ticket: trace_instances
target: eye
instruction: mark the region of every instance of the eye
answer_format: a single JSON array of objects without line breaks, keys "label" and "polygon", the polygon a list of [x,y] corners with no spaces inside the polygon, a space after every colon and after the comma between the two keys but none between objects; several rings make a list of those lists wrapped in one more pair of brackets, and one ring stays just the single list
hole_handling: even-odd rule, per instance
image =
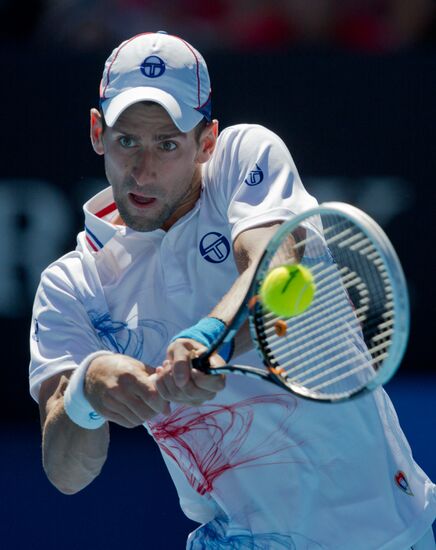
[{"label": "eye", "polygon": [[130,136],[120,136],[118,140],[120,144],[123,148],[131,148],[136,146],[137,144],[136,139]]},{"label": "eye", "polygon": [[170,152],[175,150],[176,148],[177,150],[177,145],[175,142],[171,141],[164,141],[159,144],[159,145],[161,149],[167,152]]}]

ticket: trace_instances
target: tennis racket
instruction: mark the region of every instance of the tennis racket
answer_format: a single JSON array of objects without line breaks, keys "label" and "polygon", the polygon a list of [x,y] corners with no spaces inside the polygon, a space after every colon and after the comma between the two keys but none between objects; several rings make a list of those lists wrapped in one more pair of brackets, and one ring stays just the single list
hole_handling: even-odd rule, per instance
[{"label": "tennis racket", "polygon": [[[207,351],[191,361],[193,367],[206,373],[238,373],[265,379],[302,397],[318,401],[335,402],[346,400],[373,390],[388,381],[398,368],[406,347],[409,330],[409,302],[404,275],[398,258],[392,245],[383,230],[365,213],[353,206],[338,202],[329,202],[302,213],[283,223],[268,244],[259,262],[250,287],[234,319]],[[316,287],[313,300],[308,308],[297,316],[279,317],[265,308],[259,296],[260,287],[267,273],[275,266],[296,263],[304,265],[311,271]],[[211,367],[208,359],[223,343],[231,341],[248,316],[252,339],[263,360],[265,369],[235,364]]]}]

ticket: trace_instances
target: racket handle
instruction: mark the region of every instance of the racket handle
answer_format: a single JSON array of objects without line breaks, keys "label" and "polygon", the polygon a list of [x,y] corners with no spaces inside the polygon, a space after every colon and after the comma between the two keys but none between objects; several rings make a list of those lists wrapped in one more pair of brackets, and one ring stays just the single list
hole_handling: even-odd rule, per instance
[{"label": "racket handle", "polygon": [[197,354],[197,352],[193,351],[191,353],[191,366],[196,369],[206,374],[210,372],[209,356],[207,352],[204,352],[200,355]]}]

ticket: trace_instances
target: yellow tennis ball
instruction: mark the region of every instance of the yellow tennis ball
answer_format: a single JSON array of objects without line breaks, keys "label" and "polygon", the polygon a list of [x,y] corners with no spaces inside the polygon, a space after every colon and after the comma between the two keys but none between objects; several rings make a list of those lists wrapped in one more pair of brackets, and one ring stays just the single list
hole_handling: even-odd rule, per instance
[{"label": "yellow tennis ball", "polygon": [[313,277],[309,269],[299,264],[288,264],[274,268],[268,273],[263,282],[260,289],[260,296],[263,303],[268,310],[280,316],[289,317],[295,316],[304,312],[311,304],[315,293],[316,287]]}]

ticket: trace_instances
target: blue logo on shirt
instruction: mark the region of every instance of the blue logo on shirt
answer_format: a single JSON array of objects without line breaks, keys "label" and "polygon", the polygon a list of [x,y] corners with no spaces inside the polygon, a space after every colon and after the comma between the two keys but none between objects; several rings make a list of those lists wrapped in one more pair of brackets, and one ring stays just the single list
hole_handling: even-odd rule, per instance
[{"label": "blue logo on shirt", "polygon": [[143,62],[140,68],[144,76],[151,78],[155,78],[159,77],[164,73],[166,68],[163,60],[157,56],[153,55],[146,58]]},{"label": "blue logo on shirt", "polygon": [[230,252],[230,244],[227,238],[223,235],[217,232],[209,232],[201,239],[199,247],[202,257],[209,262],[214,263],[220,263],[226,260]]},{"label": "blue logo on shirt", "polygon": [[262,169],[256,163],[256,168],[251,171],[250,172],[245,180],[245,183],[250,186],[255,186],[259,184],[263,181],[264,175]]},{"label": "blue logo on shirt", "polygon": [[103,312],[92,309],[86,310],[97,335],[101,341],[103,348],[118,353],[130,356],[141,360],[146,349],[149,364],[153,364],[160,355],[162,347],[168,340],[168,330],[163,322],[152,319],[137,319],[137,327],[130,328],[126,322],[122,321],[114,321],[108,312]]}]

